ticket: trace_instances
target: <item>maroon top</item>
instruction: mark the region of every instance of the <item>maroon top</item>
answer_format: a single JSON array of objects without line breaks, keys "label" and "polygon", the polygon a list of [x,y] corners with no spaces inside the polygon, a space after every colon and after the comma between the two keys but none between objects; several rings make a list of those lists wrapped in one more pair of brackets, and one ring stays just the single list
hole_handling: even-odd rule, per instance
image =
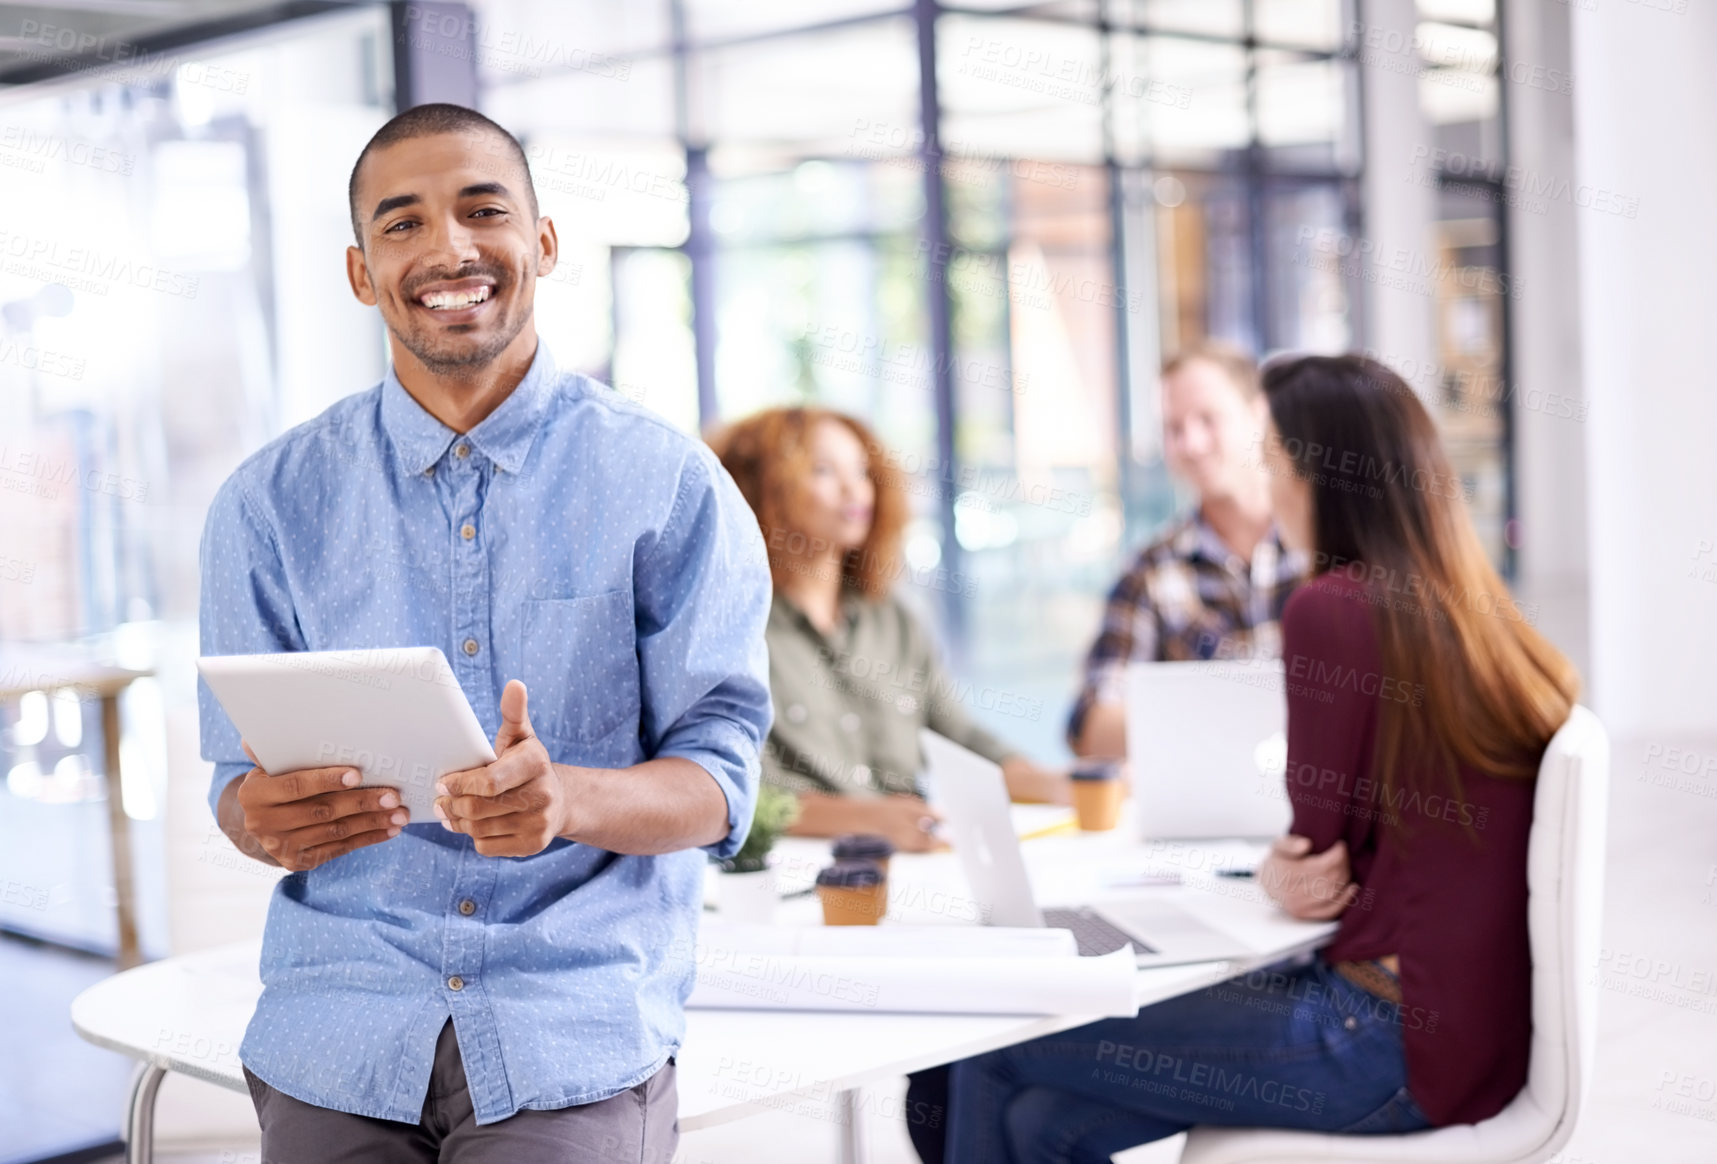
[{"label": "maroon top", "polygon": [[1531,1030],[1526,858],[1534,794],[1533,781],[1493,779],[1463,767],[1458,800],[1434,774],[1402,769],[1388,795],[1380,788],[1372,757],[1382,700],[1421,705],[1424,693],[1383,672],[1368,592],[1360,582],[1326,573],[1298,590],[1286,606],[1281,624],[1288,710],[1288,789],[1294,810],[1293,833],[1311,838],[1314,853],[1344,839],[1361,896],[1346,911],[1324,957],[1333,962],[1399,955],[1403,1002],[1400,1013],[1409,1090],[1433,1125],[1477,1122],[1498,1113],[1520,1090],[1526,1080]]}]

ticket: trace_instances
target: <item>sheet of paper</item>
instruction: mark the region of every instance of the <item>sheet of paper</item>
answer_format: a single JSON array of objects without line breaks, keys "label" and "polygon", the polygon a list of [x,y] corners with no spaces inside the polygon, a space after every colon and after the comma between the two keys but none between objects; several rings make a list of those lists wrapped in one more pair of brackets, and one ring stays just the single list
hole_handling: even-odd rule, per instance
[{"label": "sheet of paper", "polygon": [[709,1009],[774,1009],[811,1011],[1000,1014],[1082,1014],[1094,1016],[1131,1016],[1137,1012],[1137,958],[1130,946],[1099,957],[836,957],[755,953],[735,956],[731,962],[701,964],[687,1007]]},{"label": "sheet of paper", "polygon": [[1076,814],[1071,807],[1062,805],[1034,804],[1012,804],[1009,809],[1016,835],[1023,839],[1073,828],[1076,820]]}]

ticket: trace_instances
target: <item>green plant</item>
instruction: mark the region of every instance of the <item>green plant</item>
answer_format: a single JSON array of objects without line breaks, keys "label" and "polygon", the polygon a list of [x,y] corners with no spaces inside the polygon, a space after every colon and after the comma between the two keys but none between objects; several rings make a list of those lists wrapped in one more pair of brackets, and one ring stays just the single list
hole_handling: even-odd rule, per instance
[{"label": "green plant", "polygon": [[767,855],[780,835],[793,824],[799,814],[797,795],[766,783],[760,787],[750,830],[739,851],[732,857],[719,863],[724,872],[739,873],[759,872],[767,867]]}]

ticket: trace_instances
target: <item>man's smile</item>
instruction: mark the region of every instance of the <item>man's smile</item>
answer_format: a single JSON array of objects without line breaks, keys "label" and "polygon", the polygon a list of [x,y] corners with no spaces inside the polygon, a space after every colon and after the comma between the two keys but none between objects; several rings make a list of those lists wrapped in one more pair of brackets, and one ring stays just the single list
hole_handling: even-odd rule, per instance
[{"label": "man's smile", "polygon": [[443,323],[464,323],[476,320],[493,300],[496,284],[495,279],[485,276],[461,280],[436,282],[418,290],[410,299],[414,305],[437,316]]}]

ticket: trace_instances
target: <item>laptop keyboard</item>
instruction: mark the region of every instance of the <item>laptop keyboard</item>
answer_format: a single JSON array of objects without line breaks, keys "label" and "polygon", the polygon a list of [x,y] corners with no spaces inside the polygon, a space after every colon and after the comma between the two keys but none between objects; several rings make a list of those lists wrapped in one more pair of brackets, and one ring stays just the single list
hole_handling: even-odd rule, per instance
[{"label": "laptop keyboard", "polygon": [[1131,944],[1137,953],[1155,953],[1152,948],[1108,922],[1089,907],[1046,909],[1042,911],[1045,926],[1049,928],[1063,928],[1072,931],[1076,941],[1077,951],[1080,956],[1097,956],[1109,953]]}]

